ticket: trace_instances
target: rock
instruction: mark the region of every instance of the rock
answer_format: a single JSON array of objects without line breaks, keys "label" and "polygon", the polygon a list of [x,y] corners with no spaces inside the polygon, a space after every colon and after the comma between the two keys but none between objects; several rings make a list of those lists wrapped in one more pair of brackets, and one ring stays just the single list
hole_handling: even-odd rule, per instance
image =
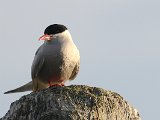
[{"label": "rock", "polygon": [[1,120],[141,120],[139,116],[139,114],[136,109],[135,109],[131,106],[118,94],[114,92],[109,91],[94,87],[90,87],[82,85],[73,85],[69,86],[66,86],[62,87],[58,86],[52,87],[46,89],[31,93],[22,97],[18,100],[12,103],[9,110],[4,117],[0,119]]}]

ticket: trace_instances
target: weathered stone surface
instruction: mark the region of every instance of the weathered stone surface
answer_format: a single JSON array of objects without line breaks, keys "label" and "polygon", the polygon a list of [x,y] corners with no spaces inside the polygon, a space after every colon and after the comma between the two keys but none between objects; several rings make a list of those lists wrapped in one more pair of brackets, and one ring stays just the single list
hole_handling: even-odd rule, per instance
[{"label": "weathered stone surface", "polygon": [[12,103],[9,110],[4,117],[0,119],[1,120],[140,120],[139,114],[136,109],[135,109],[131,106],[118,94],[114,92],[109,91],[94,87],[83,86],[81,85],[75,85],[77,86],[72,85],[72,86],[59,87],[59,86],[55,87],[51,87],[34,93],[34,92],[31,93],[22,97],[18,100]]}]

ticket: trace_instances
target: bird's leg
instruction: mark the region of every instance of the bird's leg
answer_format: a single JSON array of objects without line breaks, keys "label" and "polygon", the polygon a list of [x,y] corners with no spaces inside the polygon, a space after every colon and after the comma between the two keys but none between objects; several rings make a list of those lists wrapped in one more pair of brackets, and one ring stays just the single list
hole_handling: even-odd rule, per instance
[{"label": "bird's leg", "polygon": [[64,83],[59,83],[61,84],[51,84],[50,87],[53,86],[65,86]]}]

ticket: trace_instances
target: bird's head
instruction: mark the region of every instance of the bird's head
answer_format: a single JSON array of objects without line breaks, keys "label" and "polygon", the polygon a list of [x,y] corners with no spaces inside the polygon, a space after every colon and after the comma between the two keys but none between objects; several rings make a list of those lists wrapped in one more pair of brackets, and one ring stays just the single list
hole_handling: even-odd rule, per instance
[{"label": "bird's head", "polygon": [[38,39],[40,40],[44,40],[47,41],[45,40],[49,41],[53,39],[56,34],[62,33],[67,30],[67,27],[63,25],[59,24],[52,24],[54,25],[50,25],[45,29],[44,33],[45,34]]}]

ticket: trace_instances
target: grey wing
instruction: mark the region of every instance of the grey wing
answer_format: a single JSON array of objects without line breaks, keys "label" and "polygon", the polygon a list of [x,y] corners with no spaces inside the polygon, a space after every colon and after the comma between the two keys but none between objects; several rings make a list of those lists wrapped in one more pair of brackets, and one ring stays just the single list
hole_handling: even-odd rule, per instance
[{"label": "grey wing", "polygon": [[39,48],[36,53],[32,64],[31,73],[32,79],[36,78],[41,70],[44,64],[45,59],[44,58],[40,53],[39,55],[39,50],[40,50],[42,46],[40,47]]},{"label": "grey wing", "polygon": [[80,65],[80,59],[76,64],[69,79],[71,80],[75,79],[75,78],[77,75],[79,71]]}]

